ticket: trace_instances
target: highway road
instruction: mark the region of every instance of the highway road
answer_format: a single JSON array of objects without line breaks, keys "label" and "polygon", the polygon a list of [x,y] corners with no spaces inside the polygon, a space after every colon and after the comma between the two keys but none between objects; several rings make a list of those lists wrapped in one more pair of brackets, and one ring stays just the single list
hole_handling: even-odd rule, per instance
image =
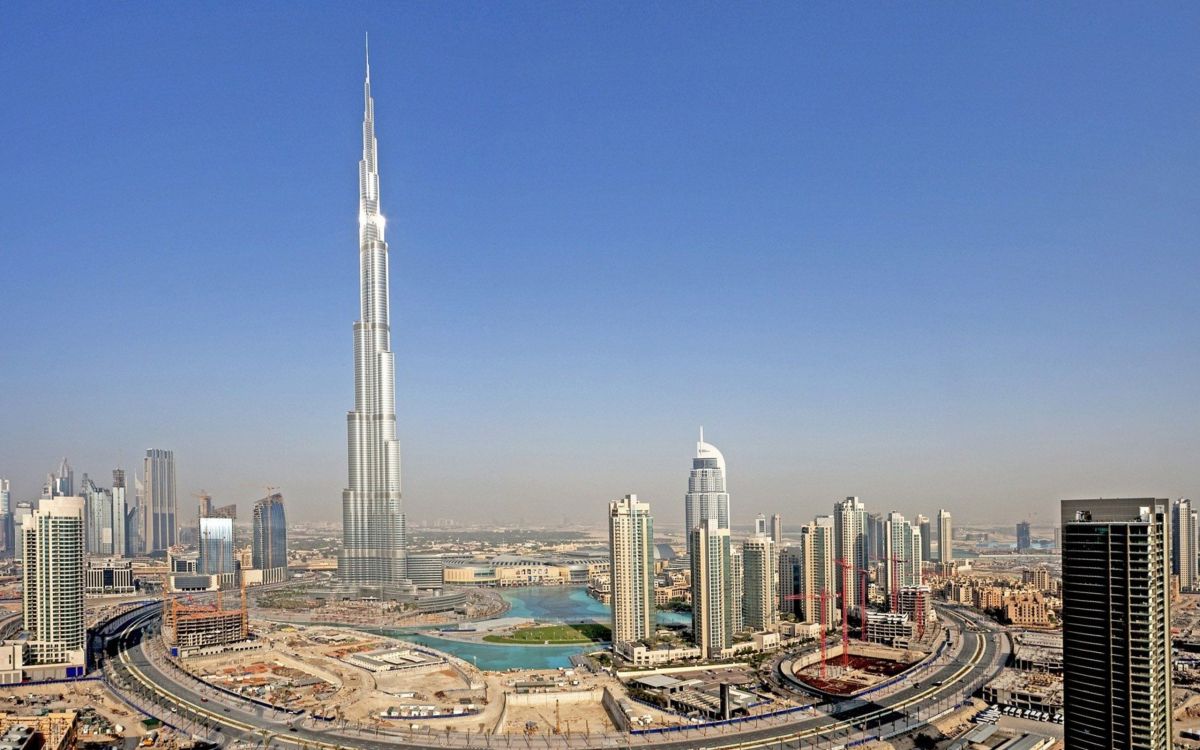
[{"label": "highway road", "polygon": [[[837,748],[858,739],[903,733],[960,704],[999,669],[1007,653],[1004,633],[982,620],[973,621],[950,609],[939,610],[961,626],[960,648],[920,674],[919,680],[873,700],[849,700],[823,706],[819,710],[782,719],[748,722],[719,731],[713,728],[645,735],[538,736],[535,744],[558,748],[651,746],[679,750],[702,747],[735,749],[812,747]],[[206,737],[223,745],[234,739],[285,746],[331,749],[352,747],[376,750],[459,747],[500,748],[526,744],[524,737],[498,736],[430,731],[400,736],[361,731],[260,706],[212,688],[170,666],[153,636],[141,637],[157,625],[158,612],[153,607],[123,628],[119,654],[108,662],[109,685],[148,712],[199,737]]]}]

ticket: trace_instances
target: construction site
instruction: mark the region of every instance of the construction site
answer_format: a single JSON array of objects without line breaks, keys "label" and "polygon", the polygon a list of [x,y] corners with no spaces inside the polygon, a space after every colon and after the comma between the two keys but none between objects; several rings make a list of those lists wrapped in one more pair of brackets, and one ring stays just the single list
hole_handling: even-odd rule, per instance
[{"label": "construction site", "polygon": [[237,609],[226,609],[224,592],[217,590],[214,602],[200,602],[191,594],[172,596],[164,579],[163,592],[163,637],[172,654],[183,657],[235,649],[240,643],[246,648],[251,648],[245,584],[241,583]]}]

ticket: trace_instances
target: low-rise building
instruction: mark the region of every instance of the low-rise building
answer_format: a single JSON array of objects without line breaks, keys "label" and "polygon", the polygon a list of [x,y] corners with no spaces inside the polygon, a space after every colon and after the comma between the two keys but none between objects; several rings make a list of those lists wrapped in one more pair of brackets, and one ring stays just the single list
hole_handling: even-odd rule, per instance
[{"label": "low-rise building", "polygon": [[876,643],[899,648],[904,648],[914,639],[917,629],[908,614],[889,612],[873,612],[868,614],[868,629],[867,640],[872,643]]},{"label": "low-rise building", "polygon": [[1005,616],[1010,623],[1020,626],[1049,626],[1054,624],[1053,611],[1040,591],[1023,591],[1010,594],[1005,599],[1004,606]]},{"label": "low-rise building", "polygon": [[696,646],[679,646],[665,645],[651,648],[640,642],[627,642],[614,644],[614,652],[622,659],[635,667],[653,667],[673,662],[699,659],[702,655],[701,649]]},{"label": "low-rise building", "polygon": [[[42,715],[26,716],[0,712],[0,743],[14,742],[16,748],[38,748],[42,750],[75,750],[77,738],[78,715],[74,710],[46,712]],[[30,744],[23,744],[30,740]]]},{"label": "low-rise building", "polygon": [[991,703],[1054,713],[1061,713],[1063,705],[1063,682],[1061,676],[1045,672],[1028,672],[1005,668],[998,676],[983,688],[983,699]]},{"label": "low-rise building", "polygon": [[132,569],[132,561],[127,559],[113,558],[89,559],[86,570],[85,594],[94,595],[121,594],[135,593]]},{"label": "low-rise building", "polygon": [[1014,634],[1015,647],[1013,657],[1015,668],[1021,670],[1050,672],[1059,674],[1063,673],[1063,637],[1061,632],[1020,632]]}]

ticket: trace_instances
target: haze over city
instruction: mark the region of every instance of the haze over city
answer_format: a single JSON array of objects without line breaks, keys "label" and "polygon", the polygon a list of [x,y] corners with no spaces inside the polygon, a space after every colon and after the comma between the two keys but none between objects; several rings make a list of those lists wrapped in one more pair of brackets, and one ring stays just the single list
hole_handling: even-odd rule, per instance
[{"label": "haze over city", "polygon": [[726,456],[734,524],[766,511],[806,520],[844,495],[859,495],[875,509],[950,509],[960,521],[1056,520],[1059,497],[1196,495],[1200,346],[1197,179],[1200,72],[1196,5],[1151,15],[1140,8],[1097,6],[1085,17],[1038,5],[887,7],[833,14],[809,6],[698,6],[685,16],[666,6],[495,5],[269,6],[12,6],[0,9],[0,84],[9,100],[0,147],[0,278],[2,431],[0,465],[18,501],[38,496],[40,480],[65,454],[79,473],[137,468],[147,447],[174,449],[181,498],[202,489],[245,508],[271,484],[286,492],[291,520],[337,520],[346,471],[345,412],[353,405],[350,328],[357,314],[356,177],[364,21],[368,14],[391,261],[392,326],[405,505],[409,518],[600,523],[606,502],[631,491],[656,505],[662,526],[681,523],[685,480],[700,425]]}]

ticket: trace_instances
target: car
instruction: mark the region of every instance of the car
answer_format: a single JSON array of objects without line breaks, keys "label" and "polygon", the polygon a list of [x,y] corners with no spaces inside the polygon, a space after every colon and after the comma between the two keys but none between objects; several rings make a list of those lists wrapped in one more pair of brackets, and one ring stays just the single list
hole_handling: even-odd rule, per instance
[{"label": "car", "polygon": [[294,732],[298,731],[296,730],[298,729],[294,726],[289,726],[289,731]]}]

